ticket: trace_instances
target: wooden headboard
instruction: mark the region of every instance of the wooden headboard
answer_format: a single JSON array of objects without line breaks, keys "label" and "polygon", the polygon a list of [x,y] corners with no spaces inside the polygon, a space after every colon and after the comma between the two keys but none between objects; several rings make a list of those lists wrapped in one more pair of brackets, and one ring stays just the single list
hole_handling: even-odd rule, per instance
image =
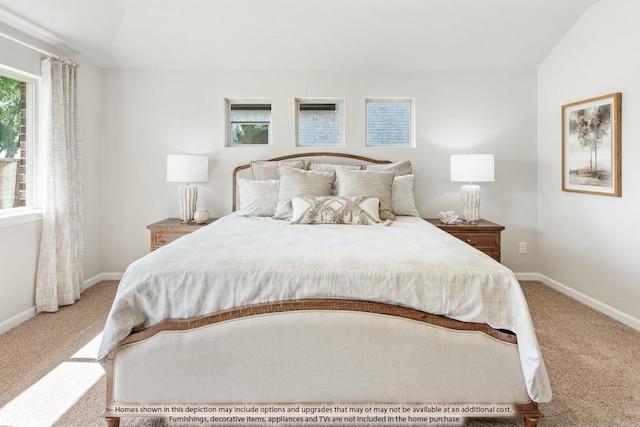
[{"label": "wooden headboard", "polygon": [[[382,160],[356,155],[344,153],[318,152],[313,152],[309,153],[300,153],[277,157],[269,159],[260,159],[268,161],[283,161],[295,159],[306,159],[321,163],[344,164],[350,165],[367,164],[386,164],[392,162],[388,160]],[[243,177],[252,179],[253,177],[251,170],[251,163],[238,166],[233,170],[232,189],[232,209],[236,212],[238,199],[237,186],[237,182],[238,178]]]}]

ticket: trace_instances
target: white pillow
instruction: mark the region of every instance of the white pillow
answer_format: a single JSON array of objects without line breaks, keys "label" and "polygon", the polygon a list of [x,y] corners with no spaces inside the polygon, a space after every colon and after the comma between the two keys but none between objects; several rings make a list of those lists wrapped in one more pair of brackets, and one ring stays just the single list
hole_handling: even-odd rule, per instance
[{"label": "white pillow", "polygon": [[380,199],[379,214],[381,220],[394,220],[395,218],[391,210],[391,205],[392,185],[395,174],[391,171],[371,171],[367,170],[357,171],[338,169],[336,170],[337,180],[337,196],[342,197],[370,196]]},{"label": "white pillow", "polygon": [[391,209],[395,215],[414,216],[420,216],[415,204],[413,188],[414,180],[414,174],[409,174],[411,175],[397,176],[394,178],[392,186]]},{"label": "white pillow", "polygon": [[295,197],[312,196],[332,196],[332,189],[336,176],[334,172],[321,172],[309,171],[292,168],[285,166],[279,167],[280,181],[278,192],[278,199],[275,211],[274,218],[279,219],[291,219],[292,209],[291,199]]},{"label": "white pillow", "polygon": [[378,211],[379,203],[379,199],[372,197],[365,196],[355,197],[345,197],[328,196],[324,197],[294,197],[292,200],[292,211],[291,224],[355,224],[364,225],[377,224],[381,222]]},{"label": "white pillow", "polygon": [[245,216],[274,216],[276,206],[278,199],[278,192],[279,182],[276,180],[251,180],[243,178],[238,178],[238,192],[240,207],[238,211],[238,215]]}]

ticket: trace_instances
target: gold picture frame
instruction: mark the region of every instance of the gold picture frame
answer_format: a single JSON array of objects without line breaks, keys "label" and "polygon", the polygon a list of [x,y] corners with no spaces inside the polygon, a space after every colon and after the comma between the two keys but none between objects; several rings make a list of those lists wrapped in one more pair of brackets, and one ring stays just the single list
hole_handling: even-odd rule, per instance
[{"label": "gold picture frame", "polygon": [[569,104],[562,105],[562,191],[621,197],[621,93],[613,93]]}]

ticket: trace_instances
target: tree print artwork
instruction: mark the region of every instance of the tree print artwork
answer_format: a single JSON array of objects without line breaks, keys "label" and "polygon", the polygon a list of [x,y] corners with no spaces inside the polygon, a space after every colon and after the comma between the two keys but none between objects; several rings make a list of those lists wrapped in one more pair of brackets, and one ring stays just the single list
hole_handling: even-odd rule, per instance
[{"label": "tree print artwork", "polygon": [[[611,187],[611,156],[609,151],[611,134],[611,105],[603,105],[586,109],[582,109],[572,112],[569,119],[569,133],[574,139],[578,146],[584,150],[583,156],[578,157],[581,161],[585,162],[575,169],[570,169],[570,183],[575,184],[591,185]],[[603,158],[598,162],[598,151],[605,151]],[[588,165],[586,162],[588,157]]]},{"label": "tree print artwork", "polygon": [[621,120],[621,93],[616,93],[562,106],[562,119],[563,123],[562,136],[563,151],[562,156],[562,190],[567,191],[616,196],[621,196]]}]

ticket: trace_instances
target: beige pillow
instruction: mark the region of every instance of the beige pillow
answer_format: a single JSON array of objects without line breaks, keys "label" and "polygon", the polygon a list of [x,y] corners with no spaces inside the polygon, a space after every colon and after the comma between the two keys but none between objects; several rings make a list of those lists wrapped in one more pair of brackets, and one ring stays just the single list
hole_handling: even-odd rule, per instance
[{"label": "beige pillow", "polygon": [[324,163],[310,162],[308,165],[308,170],[324,172],[334,171],[338,168],[353,170],[362,170],[364,165],[354,165],[340,164]]},{"label": "beige pillow", "polygon": [[255,180],[276,180],[280,178],[279,169],[280,166],[286,166],[298,169],[306,170],[308,166],[308,162],[305,160],[292,160],[288,161],[253,161],[250,165]]},{"label": "beige pillow", "polygon": [[414,182],[414,174],[409,174],[411,175],[397,176],[394,178],[392,186],[391,209],[395,215],[412,216],[420,216],[415,204],[413,188]]},{"label": "beige pillow", "polygon": [[294,197],[292,200],[292,211],[291,224],[355,224],[364,225],[377,224],[381,222],[378,211],[379,203],[379,199],[372,197],[365,196],[355,197],[342,197],[329,196],[325,197]]},{"label": "beige pillow", "polygon": [[274,218],[279,219],[291,219],[292,210],[291,199],[295,197],[314,196],[332,196],[332,189],[336,176],[334,172],[323,172],[307,171],[284,166],[279,167],[280,181],[278,193],[278,201],[276,205]]},{"label": "beige pillow", "polygon": [[336,170],[337,182],[337,196],[342,197],[349,197],[366,196],[375,197],[380,200],[379,215],[381,220],[394,220],[395,218],[391,210],[392,185],[395,174],[390,171],[371,171],[367,170],[357,171],[338,169]]},{"label": "beige pillow", "polygon": [[396,177],[401,176],[412,174],[412,166],[410,161],[406,160],[401,162],[385,164],[366,164],[366,170],[377,171],[393,171]]},{"label": "beige pillow", "polygon": [[[334,173],[338,168],[342,169],[353,170],[363,170],[365,165],[350,165],[342,164],[322,163],[310,162],[308,165],[308,170],[327,172],[333,171]],[[332,194],[333,196],[337,195],[337,188],[335,183]]]}]

